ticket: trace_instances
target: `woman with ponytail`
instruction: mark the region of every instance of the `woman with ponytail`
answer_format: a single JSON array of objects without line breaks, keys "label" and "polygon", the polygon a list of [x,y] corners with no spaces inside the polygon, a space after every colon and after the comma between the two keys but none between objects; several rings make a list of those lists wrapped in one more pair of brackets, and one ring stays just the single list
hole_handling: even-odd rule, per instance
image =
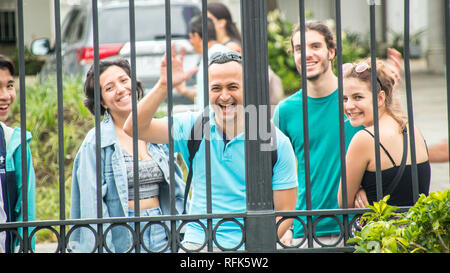
[{"label": "woman with ponytail", "polygon": [[[348,148],[346,156],[347,191],[347,207],[363,208],[377,200],[376,171],[375,153],[373,104],[371,63],[369,59],[354,65],[348,64],[343,70],[344,77],[343,84],[343,91],[344,111],[352,126],[364,126],[365,128],[354,135]],[[411,162],[411,153],[408,134],[407,118],[401,109],[396,93],[394,76],[386,65],[378,60],[376,66],[377,98],[381,168],[383,196],[390,195],[389,204],[397,206],[409,206],[414,204],[412,185]],[[417,164],[419,187],[419,193],[428,194],[430,182],[430,167],[426,144],[423,137],[418,129],[414,126],[416,160]],[[342,196],[342,182],[338,194],[339,207],[344,207]]]}]

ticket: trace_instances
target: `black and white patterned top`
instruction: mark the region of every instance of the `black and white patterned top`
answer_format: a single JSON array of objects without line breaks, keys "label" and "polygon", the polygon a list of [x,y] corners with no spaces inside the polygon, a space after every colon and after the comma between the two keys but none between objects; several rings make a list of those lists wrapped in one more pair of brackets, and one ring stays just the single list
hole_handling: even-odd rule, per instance
[{"label": "black and white patterned top", "polygon": [[[157,196],[159,195],[159,183],[164,181],[164,176],[162,171],[158,165],[152,158],[143,160],[139,160],[139,196],[141,200]],[[135,200],[134,195],[134,179],[133,156],[126,151],[122,148],[123,153],[126,167],[127,171],[128,183],[128,200]]]}]

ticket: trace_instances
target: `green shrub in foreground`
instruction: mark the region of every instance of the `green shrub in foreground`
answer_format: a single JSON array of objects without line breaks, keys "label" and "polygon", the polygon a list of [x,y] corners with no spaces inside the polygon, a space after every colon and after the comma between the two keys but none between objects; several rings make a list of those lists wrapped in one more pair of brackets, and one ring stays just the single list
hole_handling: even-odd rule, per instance
[{"label": "green shrub in foreground", "polygon": [[450,237],[450,190],[446,190],[442,192],[431,192],[429,196],[421,195],[415,205],[406,212],[402,213],[395,213],[396,207],[387,204],[388,196],[370,206],[373,211],[364,214],[362,219],[366,224],[360,232],[356,232],[356,236],[348,240],[348,243],[357,243],[355,252],[394,253],[427,253],[431,252],[438,253],[449,253]]}]

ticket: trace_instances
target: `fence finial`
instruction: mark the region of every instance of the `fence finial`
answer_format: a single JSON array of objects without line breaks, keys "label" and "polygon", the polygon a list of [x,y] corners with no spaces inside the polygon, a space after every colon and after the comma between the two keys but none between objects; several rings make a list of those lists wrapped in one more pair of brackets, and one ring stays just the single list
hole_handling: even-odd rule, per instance
[{"label": "fence finial", "polygon": [[367,0],[367,4],[370,5],[381,5],[381,0]]}]

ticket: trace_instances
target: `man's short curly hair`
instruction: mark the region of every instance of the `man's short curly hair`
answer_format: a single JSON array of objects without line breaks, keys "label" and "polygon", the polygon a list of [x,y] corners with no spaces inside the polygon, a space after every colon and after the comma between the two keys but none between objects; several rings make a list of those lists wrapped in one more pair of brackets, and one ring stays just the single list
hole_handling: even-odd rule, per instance
[{"label": "man's short curly hair", "polygon": [[[325,23],[319,21],[315,21],[313,20],[311,21],[307,21],[305,24],[305,31],[316,31],[320,33],[324,38],[328,49],[336,49],[336,44],[334,35],[330,29]],[[295,34],[300,31],[300,25],[295,25],[292,32],[291,37],[291,47],[293,50],[293,40],[292,40]]]}]

